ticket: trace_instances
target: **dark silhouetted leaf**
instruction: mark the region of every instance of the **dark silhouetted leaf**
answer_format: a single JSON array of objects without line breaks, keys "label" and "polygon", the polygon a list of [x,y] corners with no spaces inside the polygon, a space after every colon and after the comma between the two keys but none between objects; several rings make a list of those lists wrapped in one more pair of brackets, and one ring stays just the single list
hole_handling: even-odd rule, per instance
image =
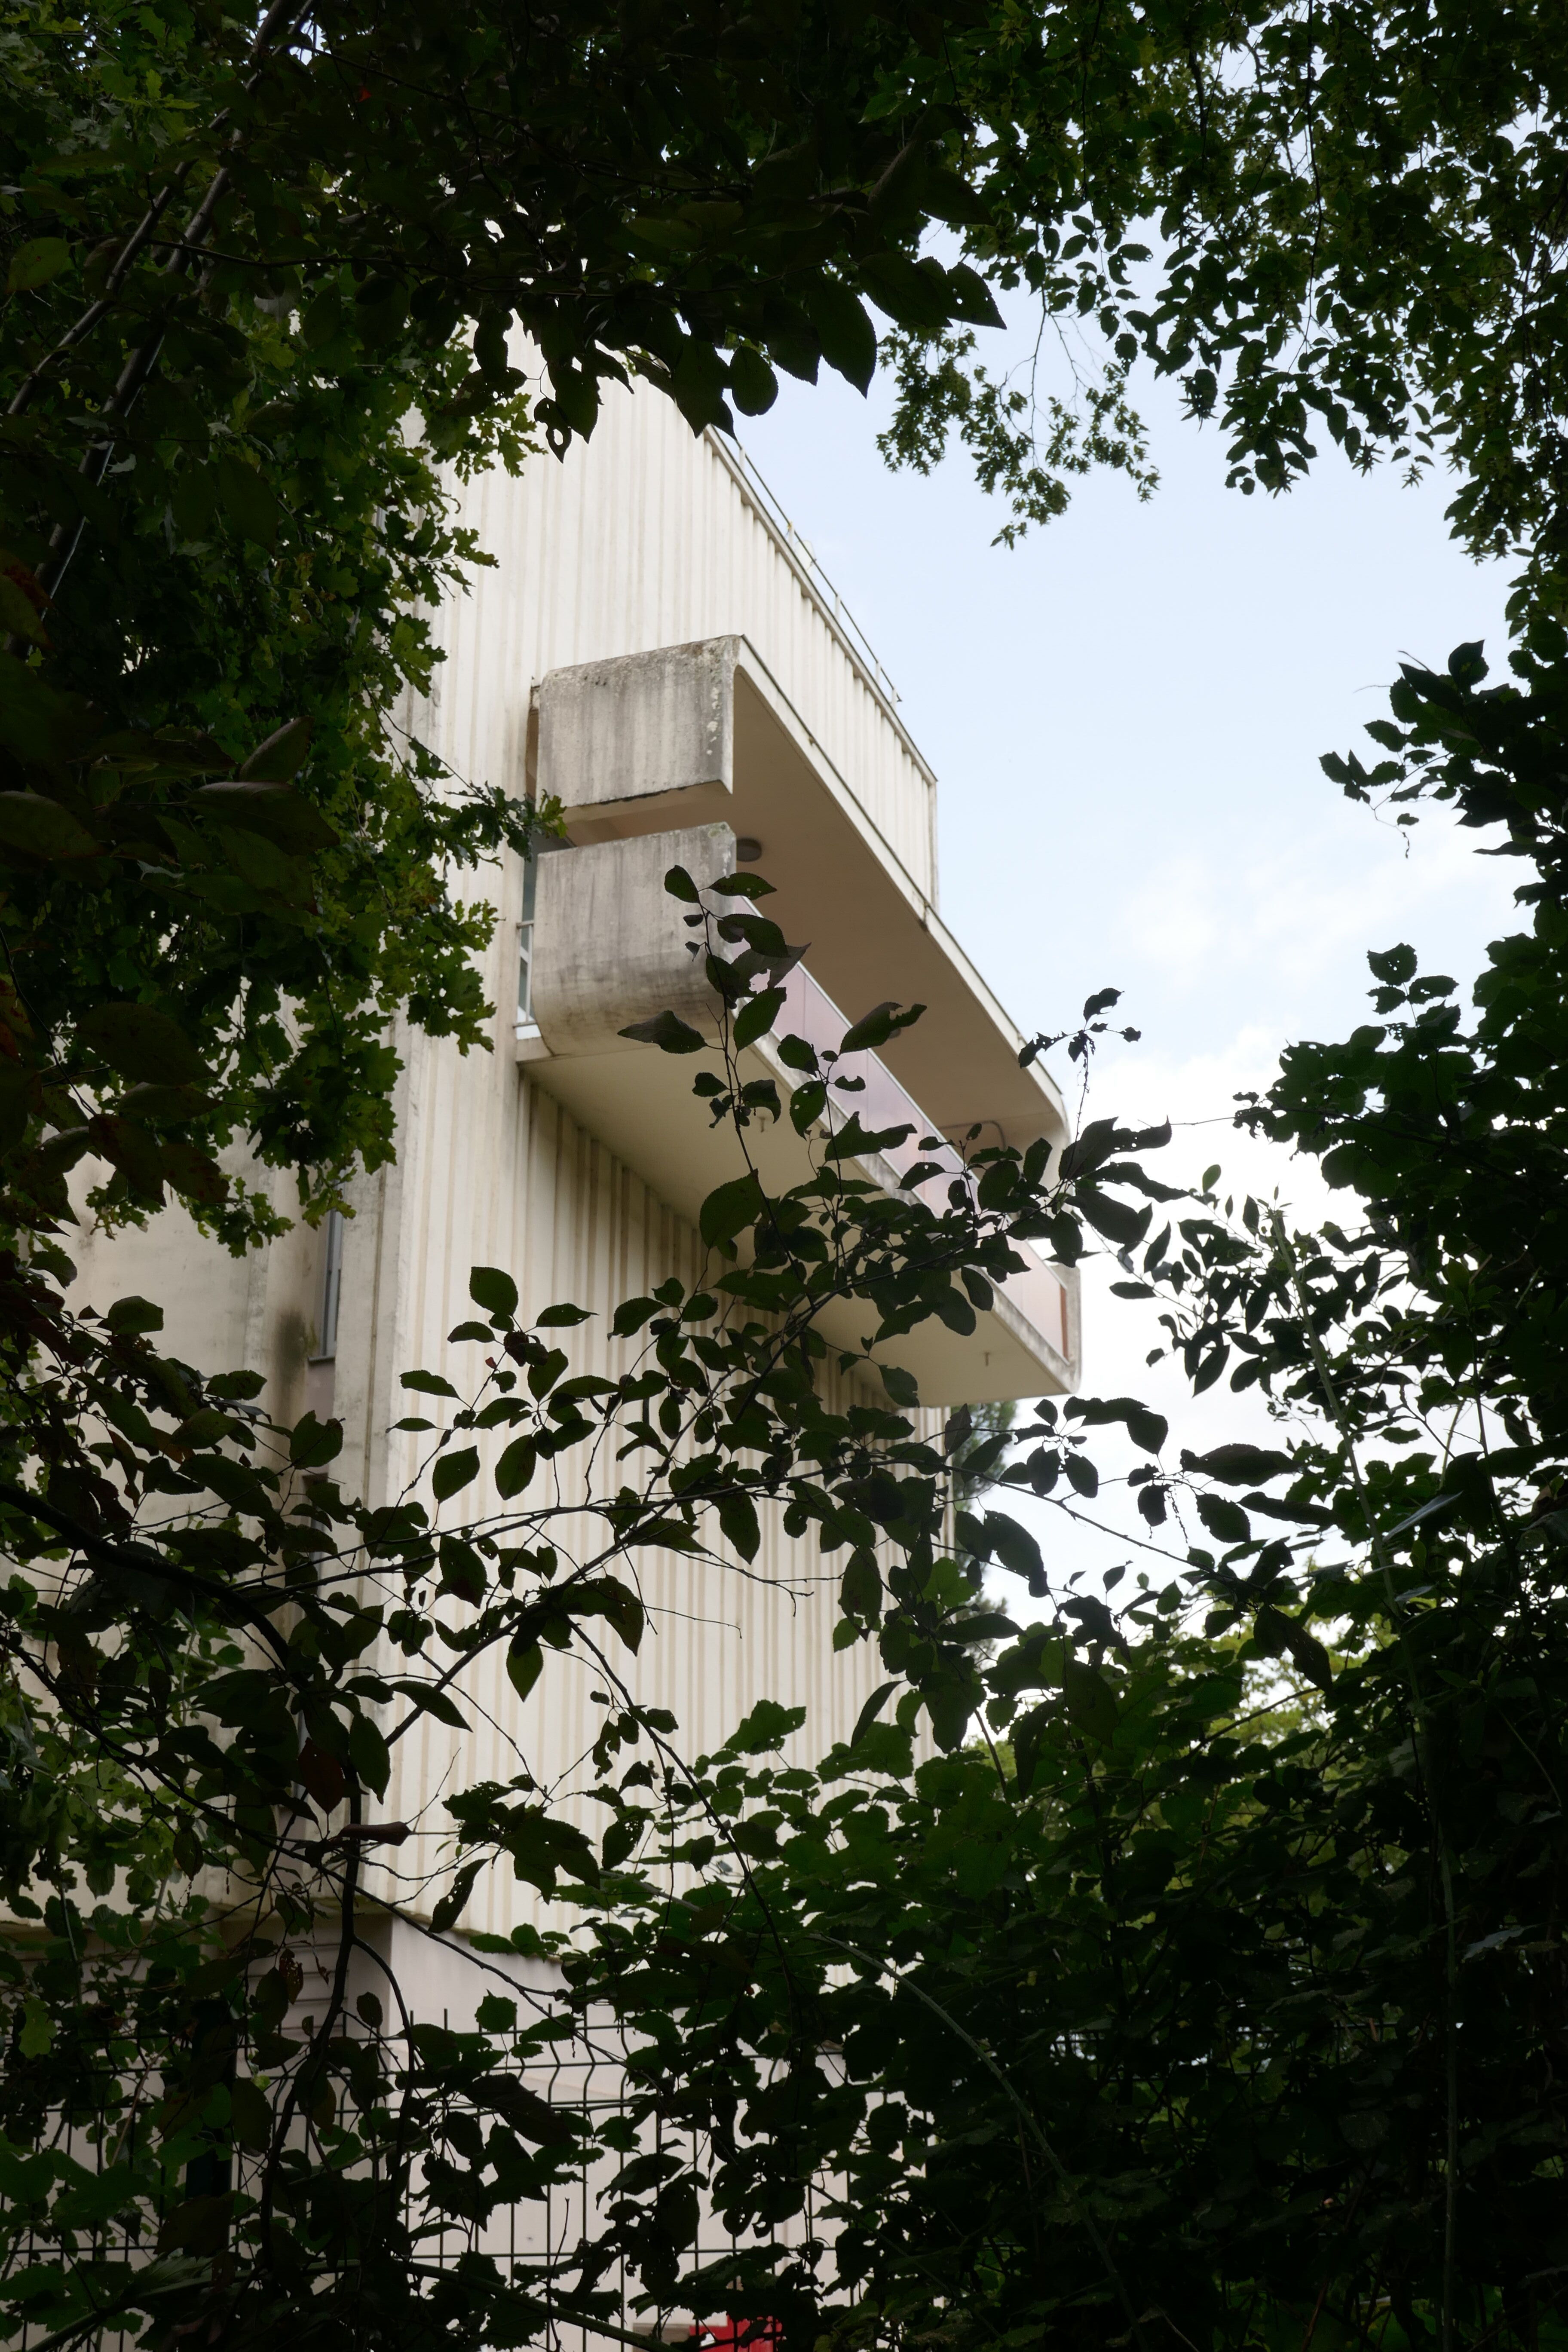
[{"label": "dark silhouetted leaf", "polygon": [[668,1053],[687,1054],[702,1050],[707,1043],[700,1034],[670,1010],[665,1010],[655,1015],[623,1027],[617,1034],[636,1042],[652,1045]]},{"label": "dark silhouetted leaf", "polygon": [[517,1312],[519,1295],[516,1284],[503,1270],[486,1266],[476,1266],[470,1272],[469,1295],[494,1320],[510,1326]]}]

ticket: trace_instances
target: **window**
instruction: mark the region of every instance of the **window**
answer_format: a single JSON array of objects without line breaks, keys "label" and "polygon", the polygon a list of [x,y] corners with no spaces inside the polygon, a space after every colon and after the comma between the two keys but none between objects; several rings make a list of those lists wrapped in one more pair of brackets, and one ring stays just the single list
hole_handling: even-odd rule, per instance
[{"label": "window", "polygon": [[518,990],[516,1020],[520,1028],[537,1024],[533,1005],[534,969],[534,942],[538,868],[541,856],[571,847],[566,840],[538,836],[524,864],[522,906],[519,929]]},{"label": "window", "polygon": [[340,1306],[343,1236],[343,1219],[340,1212],[331,1211],[325,1221],[323,1235],[324,1248],[318,1319],[318,1343],[312,1361],[328,1361],[335,1359]]},{"label": "window", "polygon": [[520,926],[517,1019],[520,1024],[532,1024],[533,940],[538,860],[537,852],[530,852],[524,866],[522,913]]}]

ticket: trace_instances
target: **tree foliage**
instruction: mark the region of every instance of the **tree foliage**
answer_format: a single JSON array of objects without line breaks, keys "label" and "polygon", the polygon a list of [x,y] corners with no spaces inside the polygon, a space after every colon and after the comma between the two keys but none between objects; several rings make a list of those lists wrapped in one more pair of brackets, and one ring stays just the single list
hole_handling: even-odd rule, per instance
[{"label": "tree foliage", "polygon": [[[0,2072],[9,2309],[60,2349],[127,2322],[151,2342],[495,2345],[711,2305],[780,2319],[792,2341],[1554,2342],[1561,2330],[1563,793],[1560,562],[1561,75],[1553,13],[1386,6],[823,6],[526,18],[336,5],[241,23],[209,9],[29,9],[5,18],[0,901],[0,1528],[14,1567],[3,1602],[1,1890],[9,2039]],[[1143,1160],[1164,1139],[1095,1117],[1053,1168],[1043,1150],[981,1152],[938,1204],[845,1173],[872,1144],[834,1105],[835,1066],[801,1043],[787,1097],[743,1079],[735,1041],[760,1034],[786,955],[763,916],[713,916],[685,877],[726,1010],[724,1072],[697,1089],[735,1136],[738,1171],[702,1211],[704,1287],[675,1283],[620,1309],[616,1378],[573,1372],[565,1304],[529,1328],[503,1269],[476,1269],[462,1395],[411,1372],[430,1401],[427,1487],[372,1510],[331,1470],[341,1437],[310,1418],[282,1430],[257,1412],[258,1378],[171,1360],[155,1301],[66,1312],[66,1176],[90,1151],[103,1209],[138,1215],[173,1192],[233,1244],[265,1235],[277,1212],[217,1157],[239,1140],[299,1180],[309,1211],[386,1154],[393,1013],[481,1045],[489,1018],[474,974],[489,912],[451,877],[525,843],[536,815],[501,785],[446,776],[391,724],[399,696],[429,680],[426,614],[482,552],[461,532],[450,474],[592,426],[603,385],[627,373],[658,383],[697,428],[767,404],[776,368],[900,372],[893,454],[932,459],[955,421],[1026,520],[1079,462],[1144,463],[1130,372],[1159,368],[1227,434],[1234,479],[1277,488],[1302,469],[1320,424],[1358,463],[1451,455],[1458,529],[1478,549],[1525,544],[1514,675],[1489,685],[1479,648],[1395,688],[1385,757],[1328,764],[1406,819],[1426,799],[1524,861],[1531,930],[1497,943],[1471,1015],[1405,948],[1373,958],[1375,1020],[1339,1045],[1301,1045],[1243,1117],[1314,1156],[1346,1193],[1344,1218],[1294,1234],[1265,1205],[1175,1197]],[[1106,1246],[1156,1299],[1214,1441],[1177,1461],[1141,1400],[1081,1398],[980,1461],[963,1425],[938,1442],[898,1380],[834,1391],[818,1321],[835,1301],[870,1309],[885,1339],[936,1316],[960,1330],[987,1306],[1018,1239]],[[767,1707],[694,1769],[626,1686],[643,1549],[717,1566],[755,1559],[769,1515],[842,1560],[840,1644],[876,1643],[888,1678],[853,1738],[816,1775],[768,1760],[788,1723]],[[452,1791],[440,1882],[398,1885],[390,1755],[428,1717],[466,1718],[461,1677],[503,1652],[524,1696],[570,1651],[595,1663],[605,1724],[587,1765],[602,1834],[527,1772]],[[482,1869],[571,1895],[583,1924],[551,1952],[550,1990],[482,2005],[472,2034],[406,2013],[397,1985],[350,1999],[363,1927],[399,1908],[447,1932]],[[1020,1520],[977,1481],[1076,1509],[1096,1504],[1097,1432],[1123,1430],[1144,1459],[1129,1480],[1145,1567],[1124,1603],[1064,1583]],[[992,287],[1033,292],[1107,355],[1041,443],[1012,388],[973,366]],[[508,2267],[477,2234],[592,2159],[620,2167],[584,2243]],[[528,2077],[563,2037],[629,2037],[627,2116],[552,2112]],[[748,1128],[777,1117],[815,1139],[816,1172],[773,1201],[746,1159]],[[1226,1398],[1254,1389],[1279,1414],[1278,1444],[1241,1438]],[[976,1610],[973,1563],[1021,1581],[1030,1607]],[[327,1956],[326,2013],[300,2032],[302,1950]],[[586,1500],[547,1486],[556,1462],[587,1463]],[[814,2182],[832,2228],[791,2225]]]},{"label": "tree foliage", "polygon": [[[391,1013],[479,1045],[488,1024],[472,962],[489,918],[451,878],[527,835],[512,785],[454,780],[391,722],[400,695],[430,681],[428,612],[483,556],[452,515],[448,476],[591,431],[605,383],[648,376],[700,427],[768,404],[778,369],[869,382],[881,336],[901,387],[889,450],[929,465],[955,421],[1022,522],[1058,509],[1064,468],[1145,462],[1127,387],[1136,362],[1181,376],[1193,411],[1223,421],[1236,479],[1280,488],[1309,462],[1314,418],[1360,462],[1446,452],[1462,467],[1457,527],[1479,549],[1530,540],[1553,563],[1562,56],[1550,10],[1434,15],[1380,6],[1013,10],[966,0],[931,15],[801,6],[637,16],[583,7],[534,23],[419,5],[291,11],[284,0],[253,25],[205,9],[18,10],[5,26],[5,428],[0,443],[6,924],[20,1067],[0,1139],[17,1217],[49,1219],[59,1159],[91,1145],[108,1211],[134,1215],[172,1190],[237,1245],[279,1214],[213,1155],[233,1139],[300,1179],[311,1213],[390,1150]],[[1020,282],[1088,353],[1085,405],[1052,391],[1041,423],[1019,385],[976,362],[974,331]],[[138,1079],[79,1024],[97,1003],[141,1004],[184,1032],[187,1096],[124,1099]],[[215,792],[246,772],[293,786],[314,817],[274,794]],[[548,388],[530,393],[516,329],[539,354]]]},{"label": "tree foliage", "polygon": [[[660,1864],[588,1937],[570,1978],[583,2005],[611,2004],[636,2048],[641,2112],[692,2134],[693,2174],[739,2241],[683,2278],[680,2294],[780,2314],[802,2339],[1205,2345],[1554,2343],[1564,2326],[1562,2186],[1568,2137],[1562,2096],[1565,1499],[1560,1222],[1563,932],[1561,626],[1543,616],[1508,685],[1488,686],[1479,647],[1458,647],[1446,675],[1406,670],[1374,735],[1389,760],[1324,761],[1351,792],[1449,803],[1524,860],[1531,929],[1493,944],[1468,1024],[1450,979],[1420,975],[1408,948],[1372,955],[1376,1018],[1342,1045],[1300,1046],[1239,1118],[1316,1156],[1354,1214],[1307,1235],[1267,1204],[1194,1195],[1123,1265],[1210,1412],[1213,1442],[1168,1460],[1165,1426],[1131,1399],[1076,1399],[1025,1429],[1002,1482],[1078,1509],[1100,1486],[1087,1454],[1095,1427],[1123,1423],[1147,1459],[1128,1479],[1143,1527],[1131,1600],[1043,1571],[1029,1586],[1050,1604],[984,1666],[983,1737],[921,1763],[900,1720],[866,1725],[814,1775],[731,1748],[667,1783]],[[1276,1419],[1273,1444],[1235,1435],[1226,1399],[1258,1390]],[[781,2253],[766,2228],[810,2183],[816,2228]],[[1014,1571],[1001,1514],[960,1530]]]},{"label": "tree foliage", "polygon": [[[440,1935],[459,1920],[479,1871],[500,1865],[542,1894],[610,1900],[645,1838],[675,1718],[633,1697],[618,1661],[642,1642],[638,1561],[655,1551],[716,1567],[755,1560],[768,1519],[843,1558],[841,1647],[876,1623],[897,1679],[943,1748],[957,1748],[982,1691],[973,1646],[1006,1622],[975,1618],[971,1574],[946,1551],[947,1461],[912,1417],[913,1382],[889,1369],[871,1402],[868,1349],[933,1317],[967,1329],[1016,1262],[1014,1233],[1073,1220],[1074,1182],[1046,1176],[1047,1146],[948,1166],[944,1199],[927,1201],[932,1162],[891,1196],[851,1171],[878,1143],[839,1103],[835,1055],[786,1040],[799,1082],[787,1103],[742,1086],[734,1043],[777,956],[776,928],[748,907],[767,887],[750,874],[716,884],[717,909],[679,869],[670,876],[727,987],[724,1065],[739,1143],[757,1116],[787,1116],[815,1148],[816,1173],[778,1199],[749,1170],[707,1200],[705,1286],[669,1281],[615,1314],[627,1367],[618,1377],[572,1370],[564,1340],[584,1314],[563,1302],[525,1326],[505,1270],[475,1269],[472,1318],[452,1334],[480,1358],[470,1391],[414,1370],[405,1427],[429,1440],[415,1488],[374,1509],[333,1484],[338,1423],[276,1427],[256,1411],[257,1374],[210,1378],[158,1352],[159,1309],[139,1299],[64,1319],[47,1307],[29,1411],[47,1407],[53,1444],[45,1481],[0,1487],[0,1520],[14,1569],[2,1610],[10,1783],[3,1895],[26,1929],[0,1956],[18,2024],[3,2108],[11,2307],[64,2343],[128,2317],[245,2343],[513,2343],[572,2317],[619,2325],[594,2245],[547,2247],[517,2268],[475,2253],[454,2272],[437,2242],[572,2175],[591,2123],[553,2117],[521,2075],[573,2022],[562,1999],[466,2038],[407,2013],[398,1986],[349,2009],[370,1919],[405,1916]],[[412,1827],[376,1817],[396,1747],[429,1717],[466,1731],[475,1721],[464,1677],[493,1652],[523,1698],[567,1650],[595,1668],[605,1711],[584,1775],[607,1815],[594,1839],[521,1753],[511,1781],[454,1785],[440,1807],[449,1844],[434,1877],[363,1876]],[[331,1990],[312,2032],[288,2024],[304,1951],[325,1968]],[[835,1355],[817,1326],[843,1300],[869,1309],[867,1352]],[[636,2261],[656,2294],[681,2244],[669,2206]],[[826,1382],[859,1372],[835,1405]],[[551,1465],[586,1465],[563,1486]]]}]

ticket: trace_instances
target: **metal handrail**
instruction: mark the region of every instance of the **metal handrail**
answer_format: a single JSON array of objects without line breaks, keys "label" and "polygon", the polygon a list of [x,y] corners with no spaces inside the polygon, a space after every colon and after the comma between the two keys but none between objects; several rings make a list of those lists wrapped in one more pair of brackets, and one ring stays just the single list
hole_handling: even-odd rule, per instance
[{"label": "metal handrail", "polygon": [[715,431],[710,436],[725,459],[741,477],[763,516],[795,561],[816,599],[868,673],[870,684],[890,709],[896,711],[902,698],[872,647],[863,629],[819,563],[812,545],[798,530],[739,441]]},{"label": "metal handrail", "polygon": [[[919,1163],[934,1170],[912,1189],[940,1215],[955,1181],[968,1190],[974,1181],[961,1152],[933,1127],[923,1111],[877,1054],[868,1049],[847,1055],[835,1066],[835,1078],[858,1081],[847,1104],[829,1097],[826,1117],[830,1127],[840,1128],[858,1111],[862,1128],[872,1134],[907,1126],[910,1132],[900,1141],[881,1147],[878,1154],[900,1181]],[[1023,1264],[999,1286],[1012,1307],[1065,1362],[1070,1360],[1070,1325],[1066,1287],[1059,1275],[1023,1241],[1014,1238],[1011,1246]],[[775,1040],[792,1032],[820,1052],[834,1049],[851,1024],[802,962],[784,977],[784,1001],[770,1034]]]}]

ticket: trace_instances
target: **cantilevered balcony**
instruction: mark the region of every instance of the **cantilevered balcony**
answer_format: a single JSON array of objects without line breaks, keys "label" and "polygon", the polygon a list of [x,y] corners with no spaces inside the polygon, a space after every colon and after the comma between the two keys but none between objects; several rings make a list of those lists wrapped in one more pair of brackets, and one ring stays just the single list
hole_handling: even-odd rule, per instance
[{"label": "cantilevered balcony", "polygon": [[[831,1047],[868,1004],[889,998],[925,1004],[925,1015],[878,1054],[854,1055],[841,1073],[865,1080],[850,1100],[868,1131],[911,1125],[907,1144],[859,1165],[871,1181],[897,1188],[927,1133],[1026,1145],[1043,1135],[1059,1147],[1067,1133],[1060,1100],[1044,1074],[1018,1067],[1019,1035],[743,639],[725,638],[552,674],[538,691],[535,789],[563,803],[574,848],[540,858],[525,918],[526,1001],[520,997],[518,1051],[536,1079],[685,1216],[738,1168],[733,1133],[713,1129],[690,1087],[698,1060],[629,1044],[620,1030],[667,1007],[713,1035],[715,1004],[664,874],[679,864],[702,886],[735,870],[737,835],[775,892],[765,910],[808,954],[791,974],[776,1030],[741,1055],[744,1077],[773,1077],[784,1097],[801,1079],[777,1058],[777,1040],[790,1032]],[[931,1404],[1059,1392],[1076,1384],[1079,1349],[1077,1278],[1019,1246],[1025,1264],[967,1337],[932,1320],[887,1346],[888,1358],[915,1374]],[[752,1130],[752,1151],[764,1182],[780,1191],[803,1179],[811,1160],[788,1119]],[[851,1347],[870,1331],[871,1309],[842,1307],[824,1323],[827,1338]],[[928,1180],[935,1205],[951,1179]]]}]

